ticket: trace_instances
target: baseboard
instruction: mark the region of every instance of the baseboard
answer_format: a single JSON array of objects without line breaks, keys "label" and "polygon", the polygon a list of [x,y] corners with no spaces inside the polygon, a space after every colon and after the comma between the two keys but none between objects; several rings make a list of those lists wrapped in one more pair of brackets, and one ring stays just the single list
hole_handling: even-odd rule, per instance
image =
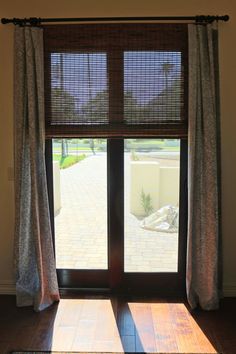
[{"label": "baseboard", "polygon": [[[16,291],[14,282],[9,280],[0,280],[0,295],[15,295]],[[223,296],[226,297],[236,297],[236,283],[225,283],[223,287]]]},{"label": "baseboard", "polygon": [[223,293],[224,297],[236,297],[236,283],[225,283],[223,287]]},{"label": "baseboard", "polygon": [[16,291],[15,289],[15,285],[13,281],[7,280],[0,280],[0,295],[15,295]]}]

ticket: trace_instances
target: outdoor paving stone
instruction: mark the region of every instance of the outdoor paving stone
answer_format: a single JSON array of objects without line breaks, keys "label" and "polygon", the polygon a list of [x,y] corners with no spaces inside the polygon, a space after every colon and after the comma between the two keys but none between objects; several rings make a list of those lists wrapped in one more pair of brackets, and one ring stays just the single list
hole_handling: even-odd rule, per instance
[{"label": "outdoor paving stone", "polygon": [[[99,154],[91,156],[67,169],[60,171],[61,183],[61,195],[62,207],[59,214],[55,217],[56,239],[56,255],[58,268],[64,268],[103,269],[107,267],[107,238],[106,240],[107,229],[106,225],[107,221],[107,209],[106,205],[107,199],[106,193],[107,189],[106,182],[106,159],[105,154]],[[176,269],[178,242],[178,238],[177,234],[160,233],[142,229],[139,225],[140,221],[132,214],[126,212],[125,217],[125,268],[129,271],[164,271],[175,271]],[[126,182],[125,195],[125,209],[129,211],[129,184]],[[129,169],[126,165],[125,172],[127,181],[129,177]],[[126,164],[128,161],[126,156]]]}]

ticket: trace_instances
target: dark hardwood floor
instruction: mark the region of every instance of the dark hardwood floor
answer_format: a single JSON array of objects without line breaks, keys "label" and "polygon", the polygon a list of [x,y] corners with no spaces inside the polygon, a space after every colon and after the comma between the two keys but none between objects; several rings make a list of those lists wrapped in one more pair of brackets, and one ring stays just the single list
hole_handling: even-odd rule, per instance
[{"label": "dark hardwood floor", "polygon": [[191,312],[186,303],[179,301],[166,301],[158,299],[134,299],[127,301],[127,299],[115,297],[109,298],[95,297],[63,298],[61,302],[40,313],[33,312],[32,308],[16,308],[14,296],[0,295],[0,354],[8,353],[12,350],[41,350],[82,351],[122,352],[127,351],[131,352],[182,353],[213,353],[236,354],[236,298],[228,298],[222,299],[220,310],[208,312],[197,310]]}]

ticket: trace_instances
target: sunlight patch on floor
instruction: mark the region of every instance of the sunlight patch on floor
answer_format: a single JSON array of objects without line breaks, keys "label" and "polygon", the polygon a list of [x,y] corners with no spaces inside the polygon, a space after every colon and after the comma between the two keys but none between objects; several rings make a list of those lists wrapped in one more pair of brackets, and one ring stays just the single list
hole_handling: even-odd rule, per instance
[{"label": "sunlight patch on floor", "polygon": [[[149,352],[156,346],[156,353],[185,353],[212,354],[218,353],[197,323],[193,318],[184,304],[180,303],[129,303],[128,306],[134,322],[144,352]],[[151,320],[153,324],[153,329],[149,325]],[[152,337],[155,338],[155,342],[151,344],[151,340],[153,341]]]}]

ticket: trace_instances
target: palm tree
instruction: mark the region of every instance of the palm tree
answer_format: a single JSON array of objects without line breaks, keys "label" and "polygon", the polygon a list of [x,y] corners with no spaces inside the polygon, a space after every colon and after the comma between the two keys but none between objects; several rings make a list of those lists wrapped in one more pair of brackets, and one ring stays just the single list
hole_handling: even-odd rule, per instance
[{"label": "palm tree", "polygon": [[[66,158],[64,157],[68,156],[68,145],[66,139],[61,139],[61,154],[62,158]],[[60,87],[62,93],[63,91],[63,55],[61,52],[60,57]]]},{"label": "palm tree", "polygon": [[[58,83],[57,87],[53,87],[51,92],[52,108],[52,114],[56,119],[60,118],[59,115],[60,115],[62,120],[65,119],[73,119],[75,115],[75,100],[73,96],[64,89],[63,80],[64,80],[63,65],[63,55],[61,52],[59,59],[59,63],[53,65],[52,72],[54,76]],[[64,158],[68,155],[68,143],[67,139],[61,139],[61,157]],[[57,102],[60,102],[59,109],[58,108]],[[55,102],[55,104],[52,103]]]},{"label": "palm tree", "polygon": [[162,64],[162,69],[161,69],[164,75],[165,79],[165,89],[167,92],[168,86],[168,79],[169,75],[172,71],[174,67],[174,64],[169,62],[166,62]]}]

